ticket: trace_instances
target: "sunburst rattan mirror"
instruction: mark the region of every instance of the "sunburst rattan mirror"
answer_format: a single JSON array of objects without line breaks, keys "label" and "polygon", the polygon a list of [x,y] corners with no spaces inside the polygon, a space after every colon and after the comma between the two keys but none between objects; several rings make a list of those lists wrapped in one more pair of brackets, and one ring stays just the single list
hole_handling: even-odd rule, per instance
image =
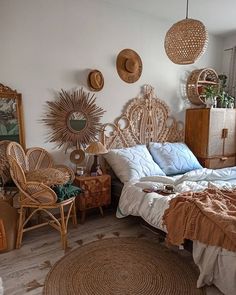
[{"label": "sunburst rattan mirror", "polygon": [[96,135],[101,129],[101,125],[100,120],[105,111],[100,107],[98,107],[95,103],[96,98],[94,94],[87,93],[81,88],[80,90],[70,91],[60,90],[58,98],[54,101],[47,101],[48,108],[46,112],[45,117],[41,120],[51,129],[48,136],[49,142],[56,142],[59,148],[64,145],[66,149],[74,146],[78,149],[84,147],[92,141],[96,140]]}]

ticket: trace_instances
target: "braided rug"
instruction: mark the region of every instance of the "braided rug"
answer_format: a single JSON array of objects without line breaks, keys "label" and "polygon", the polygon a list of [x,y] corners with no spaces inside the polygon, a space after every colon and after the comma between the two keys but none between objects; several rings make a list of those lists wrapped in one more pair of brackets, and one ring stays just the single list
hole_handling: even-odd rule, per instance
[{"label": "braided rug", "polygon": [[183,294],[192,295],[205,294],[205,290],[196,288],[198,274],[194,265],[185,258],[154,241],[134,238],[112,238],[97,241],[90,243],[70,252],[55,264],[47,276],[43,292],[44,295],[135,295],[178,295]]}]

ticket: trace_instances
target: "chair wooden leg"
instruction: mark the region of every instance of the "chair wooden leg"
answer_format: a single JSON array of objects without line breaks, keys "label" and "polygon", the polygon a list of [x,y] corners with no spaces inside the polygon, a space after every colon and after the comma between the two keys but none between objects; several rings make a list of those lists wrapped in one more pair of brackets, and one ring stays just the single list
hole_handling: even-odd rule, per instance
[{"label": "chair wooden leg", "polygon": [[103,217],[104,216],[103,209],[101,206],[99,208],[101,216]]},{"label": "chair wooden leg", "polygon": [[65,217],[64,210],[64,206],[62,206],[60,207],[61,219],[61,229],[60,227],[61,238],[62,246],[63,250],[65,250],[67,246],[67,229],[65,223]]},{"label": "chair wooden leg", "polygon": [[84,224],[86,215],[86,210],[82,210],[84,211],[81,211],[81,224]]},{"label": "chair wooden leg", "polygon": [[73,202],[72,213],[72,221],[73,225],[75,225],[76,227],[77,223],[77,219],[76,208],[75,201]]},{"label": "chair wooden leg", "polygon": [[38,212],[37,213],[37,224],[39,224],[43,222],[42,212],[40,211]]},{"label": "chair wooden leg", "polygon": [[21,246],[23,234],[23,226],[25,219],[25,211],[23,207],[21,206],[19,210],[20,215],[19,218],[18,231],[17,236],[16,247],[18,250]]}]

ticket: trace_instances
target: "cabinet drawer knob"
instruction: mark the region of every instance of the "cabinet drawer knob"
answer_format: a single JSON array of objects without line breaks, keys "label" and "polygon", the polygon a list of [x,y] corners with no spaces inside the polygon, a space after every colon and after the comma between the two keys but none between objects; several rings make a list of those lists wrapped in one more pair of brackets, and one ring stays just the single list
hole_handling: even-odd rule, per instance
[{"label": "cabinet drawer knob", "polygon": [[223,129],[222,130],[222,138],[227,138],[228,136],[228,130],[229,129],[225,128]]},{"label": "cabinet drawer knob", "polygon": [[220,159],[221,161],[225,161],[229,158],[227,157],[221,157]]}]

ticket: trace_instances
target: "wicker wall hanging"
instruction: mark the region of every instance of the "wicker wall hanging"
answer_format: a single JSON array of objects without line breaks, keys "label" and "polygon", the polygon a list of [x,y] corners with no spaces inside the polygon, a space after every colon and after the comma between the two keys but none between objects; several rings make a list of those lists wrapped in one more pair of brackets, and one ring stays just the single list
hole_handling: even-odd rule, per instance
[{"label": "wicker wall hanging", "polygon": [[142,61],[138,53],[131,49],[123,49],[118,55],[116,61],[116,66],[118,74],[122,80],[128,83],[133,83],[137,81],[140,77],[142,73]]},{"label": "wicker wall hanging", "polygon": [[92,141],[96,141],[96,136],[101,127],[100,120],[105,111],[100,107],[95,104],[96,96],[86,93],[81,87],[80,91],[76,90],[70,92],[63,90],[59,93],[59,97],[54,101],[48,101],[47,104],[48,108],[44,118],[42,120],[50,129],[48,137],[50,142],[57,142],[59,148],[60,147],[65,144],[66,149],[74,146],[78,149],[84,147]]},{"label": "wicker wall hanging", "polygon": [[102,74],[99,70],[91,70],[88,76],[87,83],[89,88],[93,91],[98,91],[102,90],[102,89],[104,85],[104,78]]},{"label": "wicker wall hanging", "polygon": [[188,0],[187,0],[186,13],[186,19],[179,21],[173,25],[168,31],[165,37],[164,45],[166,53],[168,57],[173,63],[178,64],[192,64],[205,52],[208,42],[208,33],[205,26],[201,21],[193,19],[188,18]]}]

